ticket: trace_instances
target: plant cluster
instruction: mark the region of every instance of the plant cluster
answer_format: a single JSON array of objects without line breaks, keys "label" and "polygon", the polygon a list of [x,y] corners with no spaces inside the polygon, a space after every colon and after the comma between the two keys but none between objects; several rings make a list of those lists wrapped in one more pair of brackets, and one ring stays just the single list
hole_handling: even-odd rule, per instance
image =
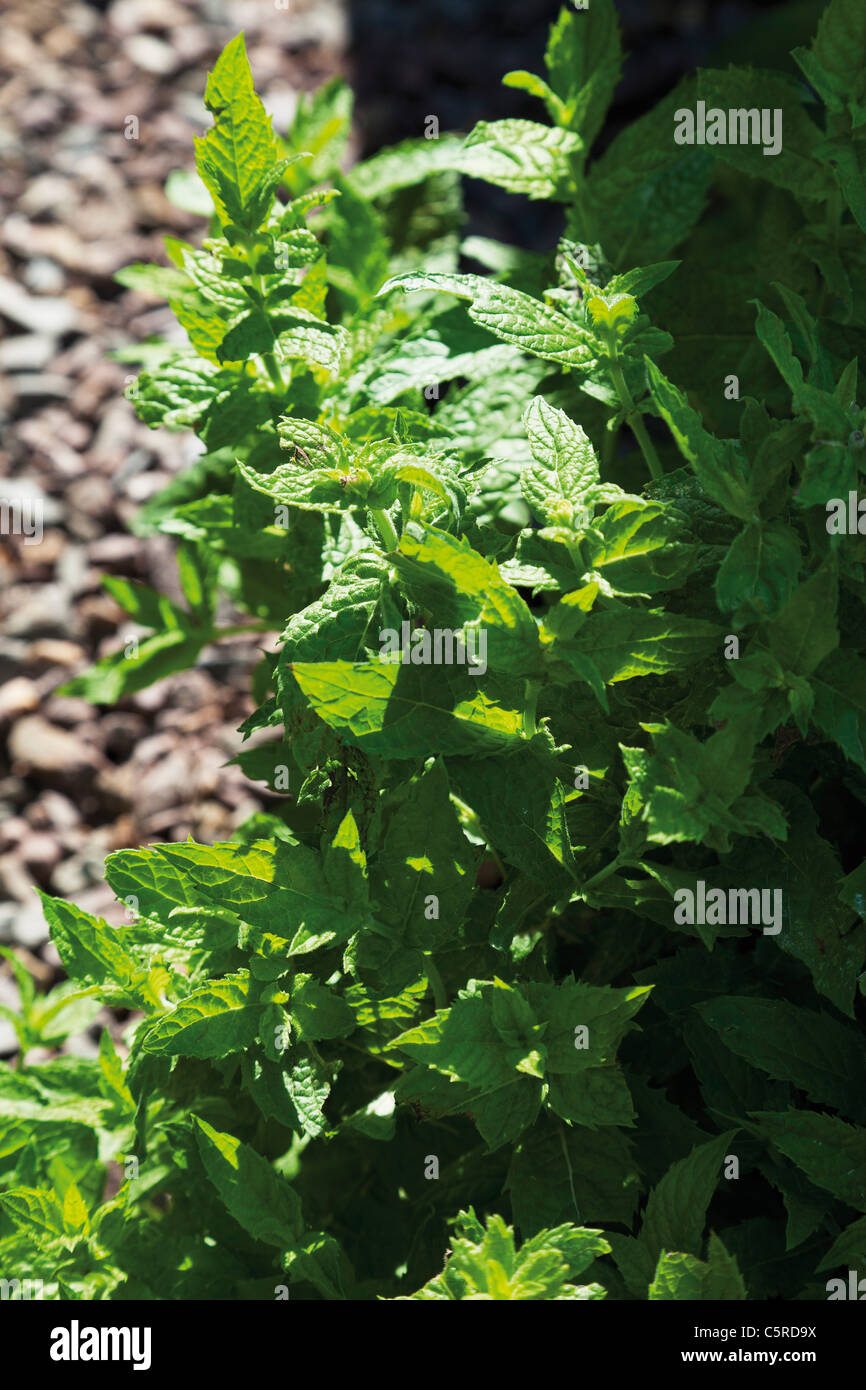
[{"label": "plant cluster", "polygon": [[[549,35],[545,77],[515,71],[504,80],[539,97],[548,119],[481,122],[468,136],[407,141],[341,173],[352,100],[338,81],[304,100],[283,140],[254,92],[242,36],[227,45],[206,85],[213,127],[196,145],[198,177],[175,175],[170,195],[210,218],[201,248],[168,238],[169,267],[131,266],[118,278],[169,300],[188,344],[144,343],[132,399],[148,424],[196,431],[204,452],[142,511],[138,524],[176,537],[185,608],[136,583],[105,581],[147,637],[72,682],[75,693],[109,704],[189,664],[220,635],[227,603],[281,643],[252,673],[256,708],[242,732],[275,735],[238,757],[248,775],[288,794],[222,845],[168,844],[112,853],[105,874],[130,919],[119,929],[46,895],[45,914],[70,983],[37,997],[23,967],[19,1065],[0,1071],[0,1266],[69,1298],[823,1299],[829,1273],[866,1262],[866,1066],[863,1003],[866,871],[854,828],[866,802],[866,550],[855,501],[866,460],[857,362],[866,345],[866,14],[860,0],[831,0],[799,70],[700,70],[592,158],[623,62],[614,3],[595,0],[586,12],[566,7]],[[462,234],[461,175],[563,206],[564,235],[548,255]],[[783,111],[784,148],[676,144],[674,112],[697,103]],[[121,1053],[104,1030],[98,1060],[26,1055],[90,1023],[97,1004],[130,1012]],[[486,669],[429,659],[433,630],[485,639]],[[780,928],[768,932],[718,904],[781,891]],[[383,631],[409,634],[398,660],[382,659]],[[702,885],[707,911],[676,911]],[[828,524],[832,498],[855,526]]]}]

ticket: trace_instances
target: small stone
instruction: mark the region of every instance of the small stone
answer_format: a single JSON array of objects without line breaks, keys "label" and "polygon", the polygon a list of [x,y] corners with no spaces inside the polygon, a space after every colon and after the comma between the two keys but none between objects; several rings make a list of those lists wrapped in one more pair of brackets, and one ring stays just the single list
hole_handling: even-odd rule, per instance
[{"label": "small stone", "polygon": [[78,326],[79,312],[62,297],[31,296],[14,281],[6,277],[0,277],[0,314],[32,332],[54,336],[60,336],[72,331]]},{"label": "small stone", "polygon": [[16,504],[23,508],[37,508],[44,526],[49,526],[62,521],[64,517],[64,509],[62,503],[55,498],[47,496],[37,480],[31,477],[17,477],[0,479],[0,498],[10,507],[14,508]]},{"label": "small stone", "polygon": [[97,750],[87,746],[73,734],[50,723],[39,715],[30,715],[16,721],[9,736],[9,756],[29,773],[49,778],[53,776],[69,777],[91,772],[101,759]]},{"label": "small stone", "polygon": [[30,827],[25,819],[19,816],[6,816],[0,822],[0,850],[5,850],[13,848],[30,832]]},{"label": "small stone", "polygon": [[190,21],[189,11],[174,3],[174,0],[115,0],[110,9],[110,22],[112,29],[122,34],[132,34],[145,29],[167,30],[175,27],[188,25]]},{"label": "small stone", "polygon": [[167,76],[176,70],[178,60],[170,45],[152,35],[139,33],[131,36],[123,43],[126,56],[135,67],[157,76]]},{"label": "small stone", "polygon": [[16,853],[8,852],[0,857],[0,885],[4,897],[11,899],[18,903],[25,903],[30,901],[33,895],[34,887],[33,879],[26,871]]},{"label": "small stone", "polygon": [[84,890],[101,877],[104,861],[90,849],[86,849],[59,864],[52,877],[52,885],[56,893],[65,897],[74,897],[79,904]]},{"label": "small stone", "polygon": [[35,593],[19,594],[18,587],[13,595],[7,595],[10,599],[5,622],[6,632],[11,636],[47,636],[65,638],[70,630],[69,596],[58,584],[40,585]]},{"label": "small stone", "polygon": [[80,814],[77,808],[66,796],[50,788],[42,792],[38,799],[30,804],[25,813],[29,825],[40,830],[50,829],[57,833],[71,830],[80,824]]},{"label": "small stone", "polygon": [[8,681],[0,687],[0,725],[13,720],[36,709],[39,703],[38,691],[32,680],[22,676]]},{"label": "small stone", "polygon": [[41,711],[44,717],[51,723],[67,729],[74,729],[92,718],[93,714],[93,706],[83,698],[53,694],[42,703]]},{"label": "small stone", "polygon": [[10,378],[10,384],[17,396],[31,400],[37,399],[64,399],[68,396],[69,386],[68,379],[56,373],[41,373],[20,373]]},{"label": "small stone", "polygon": [[38,256],[29,261],[24,272],[24,280],[28,287],[38,294],[55,294],[63,289],[65,284],[65,277],[62,269],[56,262],[45,256]]},{"label": "small stone", "polygon": [[102,638],[116,633],[119,624],[123,619],[117,604],[106,594],[99,593],[84,596],[76,606],[77,627],[84,640],[89,644],[97,642]]},{"label": "small stone", "polygon": [[11,638],[0,638],[0,682],[5,683],[23,672],[23,655],[27,645],[23,640]]},{"label": "small stone", "polygon": [[45,885],[61,857],[61,852],[56,840],[50,834],[30,832],[21,842],[18,849],[19,856],[26,867],[41,884]]},{"label": "small stone", "polygon": [[139,576],[141,566],[140,547],[131,536],[121,533],[104,535],[87,546],[88,559],[92,565],[131,577]]},{"label": "small stone", "polygon": [[83,647],[69,640],[44,638],[29,644],[24,655],[24,662],[28,670],[38,668],[42,671],[58,666],[68,670],[74,668],[86,660],[86,653]]},{"label": "small stone", "polygon": [[49,363],[56,353],[56,340],[43,334],[33,333],[24,333],[11,336],[0,344],[0,368],[10,372],[39,371]]},{"label": "small stone", "polygon": [[11,941],[26,947],[38,947],[49,938],[49,929],[46,923],[42,904],[34,892],[30,901],[23,903],[15,914],[11,926]]}]

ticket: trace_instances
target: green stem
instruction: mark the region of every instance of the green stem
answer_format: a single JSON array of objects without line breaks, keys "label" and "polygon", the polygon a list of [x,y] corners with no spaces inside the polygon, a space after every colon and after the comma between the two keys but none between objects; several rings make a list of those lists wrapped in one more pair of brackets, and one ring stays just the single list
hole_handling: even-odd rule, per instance
[{"label": "green stem", "polygon": [[386,551],[393,552],[399,548],[399,540],[396,530],[390,517],[386,511],[377,509],[370,509],[371,515]]},{"label": "green stem", "polygon": [[566,549],[578,575],[583,575],[588,568],[585,561],[580,541],[566,541]]},{"label": "green stem", "polygon": [[664,471],[656,451],[634,402],[623,373],[618,356],[618,348],[614,331],[610,330],[606,336],[610,355],[608,365],[612,380],[629,425],[641,449],[652,478],[659,481],[664,475]]},{"label": "green stem", "polygon": [[[827,200],[827,214],[825,222],[825,230],[832,235],[833,250],[837,251],[841,219],[843,212],[843,203],[841,191],[836,189],[829,196]],[[827,294],[827,287],[826,282],[822,277],[820,294],[816,314],[818,318],[822,317],[824,312]]]},{"label": "green stem", "polygon": [[614,430],[605,428],[603,436],[602,449],[602,462],[605,472],[605,481],[609,478],[611,468],[615,461],[619,434],[619,426]]},{"label": "green stem", "polygon": [[[265,352],[260,355],[269,376],[273,384],[278,391],[285,393],[287,386],[274,353],[270,352]],[[251,266],[250,282],[262,300],[262,306],[264,311],[265,294],[264,275],[254,272]],[[250,249],[247,243],[248,254]]]},{"label": "green stem", "polygon": [[522,718],[522,731],[525,737],[532,738],[537,732],[536,716],[538,695],[541,687],[539,682],[528,679],[525,682],[525,701]]},{"label": "green stem", "polygon": [[559,1129],[560,1139],[568,1173],[569,1183],[572,1199],[578,1222],[582,1224],[583,1219],[581,1215],[575,1192],[573,1177],[573,1170],[568,1152],[567,1144],[565,1136],[564,1126],[560,1123],[558,1127]]},{"label": "green stem", "polygon": [[448,1006],[444,985],[439,971],[430,954],[425,954],[425,968],[429,985],[433,993],[436,1010],[445,1010]]},{"label": "green stem", "polygon": [[270,353],[262,353],[262,360],[270,378],[276,389],[283,393],[286,389],[286,384],[283,378],[274,354]]},{"label": "green stem", "polygon": [[582,889],[585,891],[598,885],[614,873],[620,865],[619,856],[615,856],[607,865],[584,884]]}]

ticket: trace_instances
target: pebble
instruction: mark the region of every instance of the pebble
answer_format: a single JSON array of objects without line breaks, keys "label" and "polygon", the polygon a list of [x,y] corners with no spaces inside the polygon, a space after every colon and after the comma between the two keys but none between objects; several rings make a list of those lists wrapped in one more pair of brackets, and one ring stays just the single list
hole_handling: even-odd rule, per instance
[{"label": "pebble", "polygon": [[39,703],[39,693],[33,681],[23,676],[12,678],[0,687],[0,724],[6,723],[36,709]]},{"label": "pebble", "polygon": [[34,892],[31,900],[21,905],[12,918],[10,938],[12,942],[27,947],[37,947],[46,940],[49,934],[41,902]]},{"label": "pebble", "polygon": [[124,43],[124,51],[126,56],[135,67],[157,76],[166,76],[175,71],[178,65],[178,60],[170,44],[150,34],[138,33],[127,38]]},{"label": "pebble", "polygon": [[26,649],[24,660],[28,669],[36,667],[46,670],[51,667],[74,668],[83,662],[86,657],[85,649],[78,644],[69,640],[45,638],[30,643]]},{"label": "pebble", "polygon": [[0,369],[12,372],[41,370],[50,362],[57,349],[56,339],[40,333],[24,333],[11,336],[0,344]]},{"label": "pebble", "polygon": [[101,758],[97,750],[86,745],[73,733],[51,724],[40,715],[28,715],[15,722],[9,737],[9,756],[30,774],[47,778],[78,775],[91,771]]},{"label": "pebble", "polygon": [[65,298],[31,295],[12,279],[0,276],[0,314],[32,332],[57,336],[73,331],[77,325],[79,318],[78,312]]}]

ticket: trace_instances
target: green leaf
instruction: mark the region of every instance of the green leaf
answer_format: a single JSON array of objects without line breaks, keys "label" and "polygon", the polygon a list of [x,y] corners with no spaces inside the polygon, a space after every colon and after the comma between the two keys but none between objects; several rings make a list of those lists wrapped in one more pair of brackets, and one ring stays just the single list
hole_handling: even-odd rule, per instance
[{"label": "green leaf", "polygon": [[795,398],[802,391],[804,380],[802,365],[794,353],[790,338],[781,319],[761,303],[756,301],[757,312],[756,331],[758,336]]},{"label": "green leaf", "polygon": [[630,1226],[636,1210],[640,1187],[638,1171],[627,1136],[613,1126],[594,1131],[570,1126],[559,1126],[548,1121],[539,1122],[521,1141],[511,1161],[507,1181],[516,1225],[525,1236],[566,1219],[621,1223]]},{"label": "green leaf", "polygon": [[448,774],[438,758],[423,774],[411,782],[392,811],[374,873],[372,889],[382,906],[380,910],[385,920],[399,926],[407,944],[422,950],[435,950],[456,936],[468,908],[475,881],[476,856],[462,829],[450,798]]},{"label": "green leaf", "polygon": [[460,1213],[453,1223],[456,1229],[442,1274],[431,1280],[410,1297],[424,1301],[465,1300],[469,1301],[591,1299],[604,1297],[604,1289],[597,1285],[573,1286],[569,1282],[589,1267],[597,1256],[608,1252],[610,1247],[599,1231],[578,1228],[569,1224],[540,1232],[516,1249],[513,1231],[498,1214],[489,1216],[483,1228],[471,1208]]},{"label": "green leaf", "polygon": [[748,482],[735,452],[705,430],[697,413],[690,407],[682,393],[666,378],[649,358],[645,358],[648,382],[652,396],[670,430],[681,453],[693,469],[705,492],[727,511],[745,521],[755,519],[755,509]]},{"label": "green leaf", "polygon": [[453,1108],[471,1108],[480,1132],[492,1148],[515,1140],[533,1123],[541,1100],[541,1077],[549,1079],[549,1106],[564,1119],[594,1129],[599,1125],[631,1123],[633,1112],[627,1086],[615,1062],[616,1048],[648,995],[648,988],[614,990],[567,981],[560,987],[532,983],[518,993],[498,979],[492,983],[472,981],[449,1009],[400,1035],[389,1045],[442,1074],[459,1087]]},{"label": "green leaf", "polygon": [[811,1112],[790,1110],[784,1113],[756,1112],[755,1117],[756,1129],[798,1166],[812,1182],[861,1212],[866,1212],[866,1129],[850,1125],[835,1117]]},{"label": "green leaf", "polygon": [[495,762],[486,757],[452,758],[448,762],[449,776],[459,796],[473,809],[493,847],[504,861],[519,868],[558,895],[572,891],[577,874],[568,828],[566,791],[561,781],[556,763],[539,740],[523,746],[509,760],[508,776],[504,783],[499,780]]},{"label": "green leaf", "polygon": [[697,663],[720,649],[719,630],[709,622],[666,613],[662,610],[621,609],[590,613],[570,644],[558,644],[563,653],[570,650],[592,659],[605,685],[647,675],[660,674]]},{"label": "green leaf", "polygon": [[243,971],[209,983],[188,995],[147,1029],[142,1038],[142,1046],[146,1052],[162,1055],[219,1058],[240,1051],[249,1045],[257,1035],[262,1006],[247,972]]},{"label": "green leaf", "polygon": [[700,70],[697,80],[699,97],[706,102],[707,109],[742,110],[755,107],[755,91],[761,91],[761,109],[773,112],[771,125],[766,135],[762,126],[759,143],[754,141],[754,132],[745,140],[739,127],[737,140],[711,147],[717,156],[751,177],[764,179],[792,193],[799,199],[824,199],[827,194],[827,176],[817,155],[822,133],[804,108],[797,86],[787,75],[748,67],[730,67],[726,70]]},{"label": "green leaf", "polygon": [[292,1247],[302,1234],[303,1225],[300,1200],[292,1187],[252,1148],[231,1135],[217,1130],[201,1118],[193,1116],[197,1146],[206,1173],[230,1215],[255,1239],[284,1250]]},{"label": "green leaf", "polygon": [[389,248],[385,221],[368,200],[357,192],[349,180],[341,179],[337,184],[340,197],[330,211],[328,226],[329,281],[359,304],[366,304],[378,291],[389,275]]},{"label": "green leaf", "polygon": [[771,522],[760,525],[748,524],[732,543],[721,564],[715,582],[715,589],[720,609],[727,612],[744,609],[761,617],[772,616],[788,599],[796,585],[800,567],[800,544],[794,531],[784,524]]},{"label": "green leaf", "polygon": [[617,13],[613,0],[596,0],[584,13],[564,7],[550,31],[545,56],[545,63],[551,88],[560,100],[561,110],[556,119],[582,136],[584,151],[588,152],[601,128],[619,79],[622,58]]},{"label": "green leaf", "polygon": [[729,849],[729,837],[734,834],[771,834],[783,840],[786,834],[785,821],[780,809],[770,799],[743,796],[749,785],[755,747],[757,717],[754,713],[731,720],[704,743],[668,724],[643,726],[653,735],[654,753],[622,747],[623,758],[630,775],[635,799],[649,842],[664,844],[692,840],[710,845],[724,853]]},{"label": "green leaf", "polygon": [[836,616],[837,602],[837,578],[834,566],[827,561],[807,579],[800,584],[769,625],[769,643],[771,651],[786,670],[809,676],[840,643]]},{"label": "green leaf", "polygon": [[783,808],[788,822],[788,836],[784,845],[760,847],[741,841],[736,851],[737,863],[730,870],[732,882],[771,885],[783,891],[783,928],[775,939],[780,948],[805,964],[810,972],[816,989],[842,1012],[853,1018],[853,1002],[866,948],[866,927],[855,924],[856,914],[825,887],[842,878],[842,867],[832,846],[817,832],[818,816],[802,792],[782,781],[774,786],[774,795]]},{"label": "green leaf", "polygon": [[208,80],[205,101],[216,123],[205,137],[195,139],[197,170],[225,221],[254,231],[263,221],[273,196],[276,180],[273,176],[279,155],[279,147],[272,131],[271,120],[254,91],[242,33],[226,46]]},{"label": "green leaf", "polygon": [[314,1139],[329,1129],[322,1108],[329,1095],[330,1086],[325,1067],[319,1059],[309,1055],[300,1057],[292,1066],[287,1076],[286,1087],[290,1098],[300,1118],[305,1133]]},{"label": "green leaf", "polygon": [[535,462],[526,466],[521,474],[521,491],[539,520],[548,525],[568,524],[574,516],[576,507],[588,505],[599,482],[598,461],[589,439],[583,429],[560,410],[547,404],[541,396],[534,396],[524,414],[524,424]]},{"label": "green leaf", "polygon": [[0,1207],[15,1225],[40,1242],[64,1234],[63,1212],[55,1194],[43,1189],[13,1188],[0,1193]]},{"label": "green leaf", "polygon": [[572,182],[569,159],[582,149],[582,141],[576,134],[560,128],[544,126],[532,121],[512,118],[493,122],[479,121],[463,144],[456,164],[462,173],[497,185],[512,193],[524,193],[531,199],[552,199],[567,201],[571,193]]},{"label": "green leaf", "polygon": [[831,112],[838,115],[847,110],[855,128],[866,124],[866,81],[863,74],[866,61],[866,15],[857,0],[831,0],[824,8],[816,35],[809,49],[795,48],[792,55]]},{"label": "green leaf", "polygon": [[690,1301],[745,1300],[748,1295],[735,1258],[729,1254],[714,1232],[709,1237],[708,1262],[700,1261],[692,1255],[680,1252],[661,1252],[647,1297],[650,1301],[665,1300]]},{"label": "green leaf", "polygon": [[144,966],[123,942],[128,931],[109,926],[103,919],[94,917],[73,904],[40,892],[44,913],[50,929],[52,939],[67,973],[80,984],[98,987],[100,997],[110,1003],[142,1008],[149,1012],[161,1005],[158,995],[160,984],[157,973]]},{"label": "green leaf", "polygon": [[645,595],[679,587],[683,583],[695,557],[695,547],[687,541],[680,522],[670,509],[633,499],[613,502],[593,524],[583,543],[590,572],[601,576],[612,592],[619,595]]},{"label": "green leaf", "polygon": [[122,697],[131,695],[179,671],[187,670],[194,665],[201,651],[213,638],[212,630],[205,628],[191,631],[187,628],[170,627],[138,641],[132,646],[129,642],[119,650],[101,659],[81,675],[67,682],[60,688],[59,693],[83,698],[95,704],[116,704]]},{"label": "green leaf", "polygon": [[301,92],[287,136],[287,146],[294,152],[306,152],[311,157],[286,169],[283,176],[285,184],[293,195],[302,194],[316,185],[331,179],[338,173],[346,148],[352,124],[353,92],[344,79],[335,76],[312,92]]},{"label": "green leaf", "polygon": [[255,929],[249,936],[249,944],[266,960],[283,964],[279,974],[288,969],[289,957],[314,950],[339,936],[344,940],[367,918],[333,892],[325,877],[319,856],[301,844],[256,842],[253,848],[235,842],[207,847],[193,844],[159,846],[159,853],[195,884],[200,897],[214,908],[231,910]]},{"label": "green leaf", "polygon": [[522,719],[518,712],[504,709],[481,693],[473,694],[467,689],[463,698],[451,693],[443,669],[401,665],[378,661],[360,663],[340,662],[292,663],[290,670],[318,716],[351,742],[368,752],[394,758],[467,753],[478,757],[494,751],[516,751],[522,744]]},{"label": "green leaf", "polygon": [[355,1016],[348,1003],[329,988],[321,984],[311,975],[300,974],[295,977],[291,988],[290,1013],[300,1039],[308,1041],[315,1041],[345,1036],[353,1031],[356,1025]]},{"label": "green leaf", "polygon": [[664,1250],[679,1251],[692,1255],[700,1255],[707,1210],[722,1180],[722,1164],[738,1131],[730,1130],[707,1143],[695,1147],[688,1156],[674,1163],[650,1194],[640,1234],[640,1241],[655,1260]]},{"label": "green leaf", "polygon": [[728,996],[696,1006],[703,1020],[718,1033],[727,1047],[774,1078],[791,1082],[818,1104],[827,1104],[855,1118],[863,1118],[865,1105],[858,1099],[866,1090],[866,1060],[859,1035],[855,1029],[832,1018],[783,1001]]},{"label": "green leaf", "polygon": [[839,1235],[818,1267],[822,1271],[840,1268],[861,1267],[866,1260],[866,1217],[861,1217],[846,1227]]},{"label": "green leaf", "polygon": [[[430,610],[435,626],[462,632],[467,645],[468,670],[477,665],[481,676],[488,667],[515,675],[528,675],[536,668],[539,658],[538,628],[524,600],[500,575],[495,563],[482,558],[464,538],[458,538],[431,526],[422,527],[414,523],[404,532],[392,562],[408,594],[422,610]],[[413,639],[411,656],[417,657]],[[447,649],[443,649],[443,658],[447,660]]]},{"label": "green leaf", "polygon": [[628,124],[593,163],[579,199],[571,209],[567,234],[573,240],[590,245],[600,243],[614,268],[665,257],[683,241],[703,213],[715,158],[708,149],[679,147],[673,140],[675,110],[695,106],[696,82],[693,77],[681,83],[651,111]]},{"label": "green leaf", "polygon": [[429,179],[435,174],[456,169],[463,142],[462,137],[442,133],[437,140],[410,139],[381,150],[370,158],[354,165],[345,177],[363,198],[372,201]]},{"label": "green leaf", "polygon": [[815,698],[812,719],[819,729],[839,746],[848,759],[866,771],[866,663],[852,651],[838,649],[825,658],[810,679]]},{"label": "green leaf", "polygon": [[541,358],[588,371],[596,365],[596,341],[589,332],[562,314],[519,290],[473,275],[409,272],[391,278],[382,289],[379,295],[398,287],[406,291],[429,290],[455,294],[470,300],[469,317],[497,337]]}]

